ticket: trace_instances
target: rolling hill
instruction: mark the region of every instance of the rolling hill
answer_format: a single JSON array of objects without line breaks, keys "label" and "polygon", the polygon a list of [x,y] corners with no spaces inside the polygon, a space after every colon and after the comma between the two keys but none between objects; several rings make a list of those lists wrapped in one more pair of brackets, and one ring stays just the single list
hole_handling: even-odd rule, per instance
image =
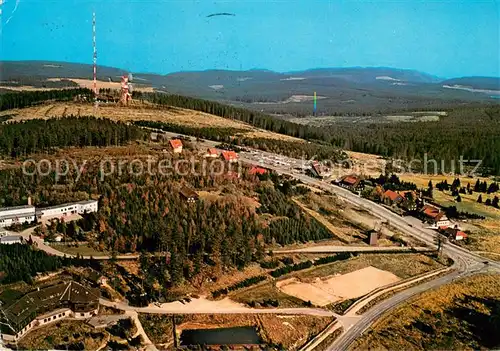
[{"label": "rolling hill", "polygon": [[[148,73],[134,73],[135,82],[151,86],[161,92],[184,95],[219,101],[261,111],[283,115],[310,115],[312,111],[312,94],[316,91],[319,97],[318,104],[318,115],[326,115],[339,113],[366,114],[413,109],[441,109],[463,104],[494,104],[498,102],[499,79],[487,77],[469,77],[445,80],[419,71],[379,67],[354,67],[350,68],[322,68],[289,72],[277,72],[261,69],[244,71],[212,70],[192,72],[179,72],[163,75]],[[38,61],[5,61],[0,64],[0,72],[3,85],[45,85],[48,78],[92,78],[92,66],[86,64]],[[119,81],[121,75],[128,72],[124,69],[98,66],[98,79],[104,81]],[[70,87],[72,82],[66,82]]]}]

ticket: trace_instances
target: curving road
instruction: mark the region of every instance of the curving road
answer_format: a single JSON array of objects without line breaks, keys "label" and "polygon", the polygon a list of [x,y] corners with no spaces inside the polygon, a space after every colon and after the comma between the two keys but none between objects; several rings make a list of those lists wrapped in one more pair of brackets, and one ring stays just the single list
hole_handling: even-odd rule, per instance
[{"label": "curving road", "polygon": [[[347,350],[352,343],[377,320],[388,311],[418,294],[432,289],[486,269],[500,273],[500,263],[486,258],[454,244],[448,243],[443,248],[443,252],[454,260],[453,271],[449,274],[413,287],[398,293],[376,305],[358,318],[353,320],[351,325],[344,327],[344,332],[329,346],[327,350]],[[262,166],[290,176],[303,182],[323,189],[335,194],[344,200],[368,211],[379,218],[390,221],[391,225],[396,226],[403,232],[420,240],[432,248],[436,247],[434,240],[436,232],[423,227],[422,222],[410,217],[401,217],[382,206],[361,197],[345,189],[291,170],[291,169],[268,162],[270,154],[258,151],[251,153],[240,153],[240,159],[244,162]]]},{"label": "curving road", "polygon": [[[486,269],[493,271],[500,272],[500,263],[483,257],[464,248],[448,243],[443,248],[443,252],[455,261],[454,270],[449,274],[413,287],[398,293],[376,305],[361,316],[352,319],[352,324],[345,328],[343,334],[329,346],[329,350],[346,350],[365,331],[386,312],[416,295],[425,291],[432,289]],[[254,150],[252,153],[246,152],[240,153],[240,160],[245,163],[256,164],[290,176],[303,182],[323,189],[335,194],[346,201],[362,208],[380,218],[390,221],[391,225],[397,226],[399,230],[422,241],[430,247],[434,248],[435,231],[423,227],[419,221],[412,218],[399,216],[381,205],[360,197],[347,190],[291,170],[290,167],[278,166],[269,160],[279,155]],[[167,309],[150,307],[138,308],[101,299],[101,304],[127,311],[150,313],[172,314],[179,313],[183,314],[190,313],[194,314],[201,313],[241,313],[245,314],[252,313],[305,314],[309,315],[336,316],[341,322],[346,318],[324,310],[307,308],[285,309],[253,309],[240,307],[213,310],[213,308],[201,309],[190,309],[185,306]],[[44,243],[42,239],[32,236],[39,248],[50,254],[60,256],[72,256],[63,253]],[[127,259],[136,258],[137,255],[117,256],[117,259]],[[19,234],[27,239],[32,232],[27,232]],[[95,257],[95,259],[110,259],[110,256]],[[217,143],[211,142],[205,144],[212,146]],[[295,160],[298,164],[301,160]]]}]

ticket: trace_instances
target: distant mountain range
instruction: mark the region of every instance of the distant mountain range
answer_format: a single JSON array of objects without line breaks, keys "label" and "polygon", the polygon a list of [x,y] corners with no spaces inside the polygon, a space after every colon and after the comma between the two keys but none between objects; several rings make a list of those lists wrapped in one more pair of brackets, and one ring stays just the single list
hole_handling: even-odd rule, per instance
[{"label": "distant mountain range", "polygon": [[[450,79],[443,79],[419,71],[381,67],[354,67],[352,68],[322,68],[288,72],[275,72],[263,69],[256,69],[245,71],[211,70],[192,72],[178,72],[165,75],[147,73],[133,72],[135,82],[150,85],[159,91],[222,101],[255,109],[275,113],[283,113],[310,114],[312,105],[311,98],[315,91],[318,96],[318,114],[331,114],[337,112],[370,113],[380,111],[392,111],[406,109],[419,109],[444,108],[464,104],[474,104],[478,103],[495,104],[500,101],[500,78],[488,77],[466,77]],[[5,61],[0,63],[0,75],[2,82],[23,84],[35,81],[43,81],[49,78],[92,78],[92,66],[87,64],[35,61]],[[129,71],[118,68],[98,66],[98,80],[119,81],[121,75]]]}]

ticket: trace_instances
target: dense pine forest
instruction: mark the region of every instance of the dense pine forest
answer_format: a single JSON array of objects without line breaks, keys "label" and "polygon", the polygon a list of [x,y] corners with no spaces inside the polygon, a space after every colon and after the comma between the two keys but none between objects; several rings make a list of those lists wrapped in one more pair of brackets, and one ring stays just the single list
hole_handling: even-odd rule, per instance
[{"label": "dense pine forest", "polygon": [[6,284],[20,281],[24,281],[28,283],[32,282],[34,277],[39,273],[51,272],[70,265],[93,267],[99,270],[99,262],[92,260],[75,259],[63,257],[52,256],[47,254],[43,251],[38,250],[29,245],[17,244],[11,245],[0,245],[0,284]]},{"label": "dense pine forest", "polygon": [[[99,212],[88,216],[66,233],[77,232],[80,241],[83,230],[87,240],[95,244],[95,248],[119,253],[134,252],[161,252],[167,255],[166,274],[163,270],[154,277],[167,286],[174,285],[208,270],[215,277],[230,267],[242,267],[261,259],[267,244],[286,244],[332,237],[327,229],[315,220],[302,212],[291,200],[296,185],[275,175],[260,179],[244,170],[241,178],[232,177],[227,174],[208,175],[185,172],[191,165],[186,165],[179,174],[164,175],[132,174],[126,172],[114,175],[101,180],[98,165],[106,156],[91,158],[79,180],[74,171],[56,181],[53,177],[23,176],[20,169],[0,170],[0,206],[23,205],[29,195],[37,206],[44,206],[84,199],[90,197],[99,197]],[[180,195],[180,189],[186,185],[199,190],[224,191],[217,199],[208,201],[201,199],[195,203],[189,203]],[[251,195],[262,201],[262,206],[258,211],[247,203]],[[48,228],[41,227],[41,233],[47,232]]]},{"label": "dense pine forest", "polygon": [[90,101],[91,101],[93,94],[91,90],[82,88],[75,89],[48,90],[44,91],[33,91],[11,92],[3,94],[0,94],[0,111],[8,110],[11,109],[28,107],[46,101],[72,101],[76,96],[85,97]]},{"label": "dense pine forest", "polygon": [[109,120],[110,119],[97,119],[93,117],[66,117],[64,118],[43,120],[37,119],[14,123],[0,124],[0,155],[15,157],[24,156],[37,152],[47,152],[56,148],[69,147],[97,146],[102,147],[116,145],[122,145],[132,140],[142,139],[145,134],[140,128]]}]

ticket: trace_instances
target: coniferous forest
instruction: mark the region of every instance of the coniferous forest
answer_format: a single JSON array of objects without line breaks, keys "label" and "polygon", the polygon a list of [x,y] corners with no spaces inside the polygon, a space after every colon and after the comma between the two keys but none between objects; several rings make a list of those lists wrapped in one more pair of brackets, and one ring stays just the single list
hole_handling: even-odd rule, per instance
[{"label": "coniferous forest", "polygon": [[[261,180],[244,170],[240,178],[230,176],[226,173],[217,175],[189,173],[190,164],[180,169],[179,174],[133,174],[125,172],[100,179],[99,164],[107,155],[90,159],[80,177],[73,171],[57,180],[50,176],[23,176],[20,169],[8,169],[0,171],[0,206],[12,206],[25,204],[29,195],[37,206],[45,206],[79,200],[90,197],[99,198],[99,213],[86,216],[65,233],[78,233],[80,240],[83,233],[96,249],[119,253],[138,252],[162,253],[168,260],[165,264],[165,271],[155,277],[165,286],[175,285],[208,269],[214,276],[231,267],[244,267],[250,263],[261,260],[268,244],[287,244],[328,238],[332,235],[323,225],[301,211],[291,198],[295,184],[276,175]],[[211,189],[215,191],[221,189],[226,195],[210,201],[201,199],[194,203],[187,202],[180,194],[180,189],[186,185],[198,190]],[[260,209],[249,207],[241,197],[253,194],[263,203]],[[40,233],[46,235],[48,229],[42,226]],[[171,154],[164,157],[176,157]]]},{"label": "coniferous forest", "polygon": [[42,120],[36,119],[13,123],[0,124],[0,155],[15,157],[24,156],[37,152],[47,152],[56,148],[71,147],[98,146],[100,147],[122,145],[130,141],[143,138],[145,134],[140,128],[109,120],[110,119],[97,119],[93,117],[65,117],[65,118]]},{"label": "coniferous forest", "polygon": [[75,89],[67,89],[53,90],[35,91],[9,92],[10,93],[0,94],[0,111],[18,108],[22,108],[32,106],[47,101],[71,101],[78,96],[87,98],[88,101],[91,101],[93,94],[91,90],[83,88],[79,88]]}]

